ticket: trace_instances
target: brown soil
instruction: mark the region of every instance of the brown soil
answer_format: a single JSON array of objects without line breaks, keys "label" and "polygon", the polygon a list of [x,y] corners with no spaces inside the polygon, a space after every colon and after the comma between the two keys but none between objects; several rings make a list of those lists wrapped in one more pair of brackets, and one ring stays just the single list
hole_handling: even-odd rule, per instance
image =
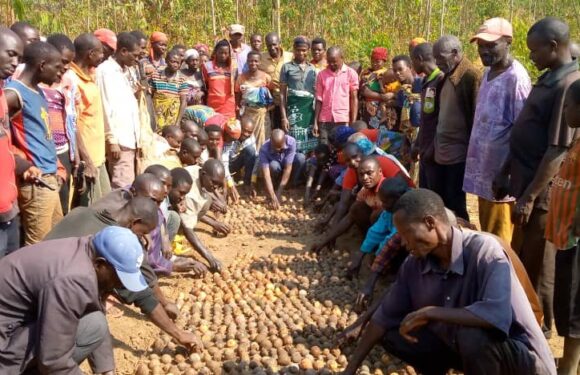
[{"label": "brown soil", "polygon": [[[237,260],[244,259],[244,261],[257,257],[274,255],[289,256],[301,255],[319,236],[308,230],[307,220],[299,222],[292,217],[302,212],[299,205],[293,202],[286,202],[282,216],[286,215],[286,219],[278,224],[274,223],[274,216],[268,210],[261,210],[257,213],[246,212],[233,219],[229,217],[227,219],[251,224],[257,234],[237,234],[222,238],[213,237],[209,228],[202,225],[198,232],[204,242],[226,266],[231,265]],[[118,374],[134,374],[138,365],[147,361],[153,342],[160,337],[160,330],[151,323],[133,307],[121,306],[124,316],[117,318],[109,318],[110,331],[113,337],[115,356]],[[189,295],[195,285],[209,285],[184,274],[175,274],[170,277],[159,280],[164,292],[171,299],[177,299],[180,293]],[[354,229],[339,238],[337,249],[346,252],[357,250],[362,236]],[[562,340],[557,338],[549,341],[556,358],[562,356]],[[473,197],[469,197],[469,213],[472,218],[477,218],[477,202]],[[366,276],[364,271],[360,279],[352,282],[351,289],[355,292]],[[287,233],[280,234],[278,228],[287,228]],[[256,219],[253,223],[249,218],[251,213]],[[318,214],[310,213],[311,217],[316,218]],[[234,211],[244,211],[239,206]],[[273,226],[275,230],[263,230]],[[391,367],[387,371],[398,370]],[[326,256],[334,256],[331,252]],[[87,368],[85,363],[83,370]]]}]

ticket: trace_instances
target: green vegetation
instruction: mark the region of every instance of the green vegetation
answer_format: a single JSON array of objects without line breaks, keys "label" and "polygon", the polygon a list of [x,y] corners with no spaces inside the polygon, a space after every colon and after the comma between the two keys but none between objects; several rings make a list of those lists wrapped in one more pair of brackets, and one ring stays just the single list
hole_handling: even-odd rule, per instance
[{"label": "green vegetation", "polygon": [[[300,34],[311,37],[322,35],[332,44],[344,46],[348,60],[358,59],[366,63],[372,46],[380,45],[388,47],[393,53],[407,53],[407,42],[418,35],[433,41],[442,34],[452,33],[459,36],[465,43],[467,52],[472,58],[476,57],[475,48],[467,42],[484,19],[501,16],[512,21],[515,30],[514,53],[530,70],[533,76],[538,74],[529,62],[525,41],[526,31],[533,22],[547,15],[559,16],[570,23],[574,40],[580,40],[580,0],[319,0],[79,0],[75,1],[59,0],[0,0],[0,13],[4,23],[8,24],[17,19],[29,21],[39,27],[43,33],[64,32],[73,36],[79,33],[105,27],[118,31],[138,29],[146,31],[163,30],[171,37],[171,43],[183,42],[190,45],[196,42],[204,42],[211,45],[214,39],[225,36],[225,26],[237,22],[245,25],[248,33],[257,32],[266,33],[279,27],[285,46],[289,46],[291,38]],[[216,37],[213,30],[214,20],[216,29]]]}]

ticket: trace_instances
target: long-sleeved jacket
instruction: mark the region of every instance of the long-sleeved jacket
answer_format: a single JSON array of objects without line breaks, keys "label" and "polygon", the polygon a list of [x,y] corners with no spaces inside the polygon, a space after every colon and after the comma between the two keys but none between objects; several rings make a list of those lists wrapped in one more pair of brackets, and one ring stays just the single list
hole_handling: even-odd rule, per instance
[{"label": "long-sleeved jacket", "polygon": [[[74,350],[79,320],[89,313],[102,310],[96,274],[93,263],[94,251],[90,245],[90,237],[81,237],[42,242],[19,250],[2,259],[0,264],[0,367],[2,374],[10,375],[22,373],[31,366],[36,366],[37,372],[55,374],[83,374],[72,357]],[[110,370],[114,369],[112,346],[107,353],[98,353],[96,367]]]}]

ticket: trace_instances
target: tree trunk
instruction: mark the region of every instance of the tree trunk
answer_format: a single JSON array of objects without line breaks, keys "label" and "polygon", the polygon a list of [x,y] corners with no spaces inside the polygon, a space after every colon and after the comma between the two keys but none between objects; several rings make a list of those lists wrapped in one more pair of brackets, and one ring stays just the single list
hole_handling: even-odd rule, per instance
[{"label": "tree trunk", "polygon": [[510,23],[514,22],[513,21],[514,4],[514,0],[510,0]]},{"label": "tree trunk", "polygon": [[440,21],[440,35],[441,37],[444,33],[444,26],[445,8],[446,0],[442,0],[441,8]]},{"label": "tree trunk", "polygon": [[[87,32],[91,30],[90,23],[90,18],[91,12],[87,11],[87,23],[86,30]],[[87,0],[87,10],[90,10],[91,8],[91,1],[89,0]]]},{"label": "tree trunk", "polygon": [[236,0],[236,23],[240,24],[240,9],[239,0]]},{"label": "tree trunk", "polygon": [[212,27],[214,39],[217,37],[216,26],[215,6],[214,0],[211,0],[211,7],[212,23]]},{"label": "tree trunk", "polygon": [[276,0],[276,10],[277,32],[279,36],[280,38],[281,36],[281,24],[280,20],[281,16],[280,4],[280,0]]},{"label": "tree trunk", "polygon": [[114,21],[115,29],[113,30],[119,30],[117,18],[117,11],[116,2],[113,1],[112,4],[113,9]]},{"label": "tree trunk", "polygon": [[276,0],[272,0],[272,4],[271,19],[271,28],[273,31],[276,27]]},{"label": "tree trunk", "polygon": [[426,17],[427,21],[426,32],[426,37],[424,37],[428,40],[430,40],[431,25],[432,5],[432,0],[427,0],[427,8]]}]

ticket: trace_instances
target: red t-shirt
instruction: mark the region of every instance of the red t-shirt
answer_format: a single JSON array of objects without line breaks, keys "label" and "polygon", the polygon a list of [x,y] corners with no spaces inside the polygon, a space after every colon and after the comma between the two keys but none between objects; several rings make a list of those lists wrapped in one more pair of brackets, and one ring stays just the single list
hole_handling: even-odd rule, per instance
[{"label": "red t-shirt", "polygon": [[0,85],[0,182],[0,214],[8,213],[12,210],[17,198],[18,193],[15,174],[15,160],[12,151],[13,150],[11,142],[8,115],[8,107],[5,96],[4,91]]},{"label": "red t-shirt", "polygon": [[[396,176],[402,172],[398,165],[388,158],[383,156],[375,156],[380,165],[383,173],[384,178],[388,179]],[[357,172],[355,168],[348,167],[344,177],[342,187],[344,189],[351,190],[358,184],[358,179]],[[407,178],[409,186],[414,187],[413,182]],[[404,173],[401,174],[404,176]]]}]

